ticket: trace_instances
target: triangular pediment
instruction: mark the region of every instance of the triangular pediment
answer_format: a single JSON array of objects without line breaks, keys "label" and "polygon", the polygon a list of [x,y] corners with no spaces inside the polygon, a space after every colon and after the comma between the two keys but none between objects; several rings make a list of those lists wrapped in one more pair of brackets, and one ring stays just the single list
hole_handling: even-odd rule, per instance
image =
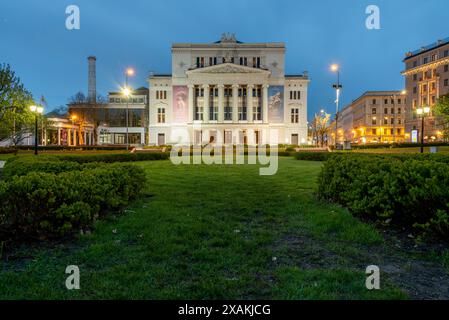
[{"label": "triangular pediment", "polygon": [[187,74],[245,74],[270,74],[270,71],[263,69],[244,66],[232,63],[225,63],[221,64],[207,67],[199,68],[187,71]]}]

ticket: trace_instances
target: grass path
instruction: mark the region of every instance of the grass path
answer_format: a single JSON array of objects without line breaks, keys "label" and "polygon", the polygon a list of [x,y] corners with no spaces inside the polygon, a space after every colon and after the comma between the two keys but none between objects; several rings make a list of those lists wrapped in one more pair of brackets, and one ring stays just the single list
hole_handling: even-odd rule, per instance
[{"label": "grass path", "polygon": [[[364,269],[369,265],[385,263],[385,256],[398,256],[399,252],[390,252],[381,235],[370,226],[355,219],[346,211],[336,206],[318,203],[313,196],[316,177],[320,169],[320,163],[281,158],[279,172],[274,176],[258,176],[258,166],[245,165],[225,166],[174,166],[168,160],[137,163],[145,169],[149,178],[148,195],[138,200],[121,215],[115,215],[97,224],[92,234],[80,236],[77,240],[47,247],[19,248],[4,259],[0,273],[0,298],[51,299],[282,299],[370,299],[405,298],[406,294],[391,282],[395,277],[382,277],[382,290],[374,292],[366,290]],[[66,265],[78,265],[81,271],[81,289],[72,291],[65,290]]]}]

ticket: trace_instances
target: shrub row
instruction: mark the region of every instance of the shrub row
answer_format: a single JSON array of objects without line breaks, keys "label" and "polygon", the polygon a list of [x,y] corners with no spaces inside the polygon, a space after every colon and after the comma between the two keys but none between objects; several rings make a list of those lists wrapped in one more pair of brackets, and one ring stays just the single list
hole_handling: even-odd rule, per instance
[{"label": "shrub row", "polygon": [[0,220],[0,240],[15,237],[43,237],[60,236],[90,226],[93,222],[106,213],[126,205],[143,190],[145,183],[145,174],[142,168],[128,164],[100,164],[95,168],[59,173],[31,172],[27,175],[14,177],[6,181],[0,181],[0,201],[1,205]]},{"label": "shrub row", "polygon": [[77,163],[100,162],[110,163],[119,162],[145,161],[156,160],[164,160],[169,159],[170,153],[150,152],[144,152],[140,153],[128,153],[106,154],[100,154],[78,155],[57,155],[61,160],[77,162]]},{"label": "shrub row", "polygon": [[[362,145],[352,144],[351,147],[353,149],[375,149],[396,148],[407,148],[416,147],[416,148],[420,147],[420,144],[414,143],[408,142],[410,143],[403,143],[381,144],[366,144]],[[436,146],[449,146],[449,142],[431,142],[425,144],[425,147]]]},{"label": "shrub row", "polygon": [[[79,150],[126,150],[126,146],[124,145],[112,145],[108,146],[104,145],[80,146],[62,146],[52,145],[48,145],[46,146],[39,146],[39,150],[48,150],[55,151],[68,150],[68,151]],[[34,145],[20,145],[15,147],[18,149],[21,150],[34,150]]]},{"label": "shrub row", "polygon": [[333,153],[325,152],[298,152],[294,154],[294,158],[298,160],[317,161],[326,161],[332,154]]},{"label": "shrub row", "polygon": [[443,237],[449,237],[449,165],[435,161],[410,159],[400,159],[393,157],[385,157],[361,155],[357,156],[334,155],[325,162],[318,180],[318,188],[317,192],[320,199],[335,202],[347,207],[356,215],[378,220],[390,220],[394,224],[407,227],[414,227],[424,234],[431,234]]},{"label": "shrub row", "polygon": [[68,171],[81,170],[85,167],[76,162],[70,161],[63,161],[58,158],[60,157],[44,156],[40,156],[36,157],[32,156],[26,156],[22,157],[18,157],[8,160],[4,168],[3,173],[3,179],[10,179],[14,176],[22,176],[26,175],[31,172],[58,173]]},{"label": "shrub row", "polygon": [[14,154],[12,153],[16,154],[18,150],[16,148],[4,147],[0,147],[0,154]]}]

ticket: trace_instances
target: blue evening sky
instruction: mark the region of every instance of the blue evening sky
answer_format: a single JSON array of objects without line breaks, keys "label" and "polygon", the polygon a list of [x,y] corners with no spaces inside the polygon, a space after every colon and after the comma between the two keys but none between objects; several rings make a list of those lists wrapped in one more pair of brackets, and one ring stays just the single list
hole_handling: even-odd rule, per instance
[{"label": "blue evening sky", "polygon": [[[449,0],[343,0],[339,1],[321,0],[308,1],[262,0],[185,1],[167,0],[162,1],[142,0],[117,1],[113,0],[0,0],[0,62],[10,63],[37,100],[43,94],[46,98],[49,109],[66,104],[68,97],[81,90],[87,94],[87,55],[97,56],[97,92],[105,96],[108,91],[116,90],[123,81],[123,70],[128,66],[134,67],[138,73],[130,82],[134,87],[147,86],[146,79],[150,71],[161,73],[171,73],[171,58],[170,45],[174,42],[193,42],[208,43],[218,40],[223,32],[234,32],[238,40],[245,42],[285,42],[287,47],[286,60],[286,72],[292,74],[308,71],[311,79],[309,91],[309,117],[322,108],[334,114],[334,92],[331,86],[336,76],[329,71],[330,64],[335,62],[341,64],[341,80],[344,86],[341,105],[345,105],[367,90],[402,90],[405,84],[400,73],[403,69],[402,60],[406,51],[413,50],[449,36],[447,17],[449,10]],[[68,31],[65,27],[65,7],[72,4],[78,5],[81,12],[81,30]],[[371,4],[379,6],[381,15],[381,30],[369,30],[365,28],[365,8]]]}]

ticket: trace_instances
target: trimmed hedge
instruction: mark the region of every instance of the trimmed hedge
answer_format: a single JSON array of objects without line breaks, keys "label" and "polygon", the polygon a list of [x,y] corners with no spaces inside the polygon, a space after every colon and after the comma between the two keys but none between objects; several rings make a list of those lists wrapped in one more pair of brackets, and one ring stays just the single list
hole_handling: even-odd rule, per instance
[{"label": "trimmed hedge", "polygon": [[145,185],[145,173],[142,168],[128,164],[96,164],[97,168],[58,173],[31,172],[23,176],[16,176],[7,181],[0,181],[0,201],[2,208],[0,215],[0,240],[15,237],[45,237],[60,236],[87,227],[111,210],[116,210],[126,205],[142,191]]},{"label": "trimmed hedge", "polygon": [[318,152],[298,152],[294,154],[294,158],[297,160],[317,161],[325,161],[333,154],[329,152],[320,152],[316,151]]},{"label": "trimmed hedge", "polygon": [[17,154],[18,150],[16,148],[8,147],[0,147],[0,154]]},{"label": "trimmed hedge", "polygon": [[[401,143],[383,144],[366,144],[362,145],[352,144],[351,147],[353,149],[375,149],[396,148],[413,148],[411,147],[419,148],[421,144],[417,143],[414,143],[409,142],[405,143]],[[424,147],[439,146],[449,146],[449,142],[432,142],[428,143],[425,143]]]},{"label": "trimmed hedge", "polygon": [[[39,150],[44,150],[59,151],[66,150],[70,151],[81,150],[109,150],[107,151],[116,150],[126,150],[126,145],[108,145],[110,146],[103,145],[81,146],[62,146],[52,145],[48,145],[46,146],[39,146]],[[19,145],[15,148],[22,150],[34,150],[34,145]]]},{"label": "trimmed hedge", "polygon": [[32,172],[59,173],[67,171],[81,170],[85,167],[76,162],[70,161],[63,161],[56,157],[40,156],[36,157],[32,156],[28,156],[24,157],[18,157],[7,161],[7,162],[3,170],[3,175],[4,179],[10,179],[14,176],[22,176]]},{"label": "trimmed hedge", "polygon": [[318,179],[318,195],[320,199],[335,202],[345,206],[357,215],[376,220],[390,220],[394,224],[407,227],[414,227],[422,234],[430,234],[441,237],[449,237],[449,165],[444,163],[430,160],[413,159],[413,156],[403,158],[365,155],[353,156],[338,154],[328,158],[324,165]]},{"label": "trimmed hedge", "polygon": [[61,159],[61,160],[77,162],[77,163],[100,162],[110,163],[117,162],[147,161],[154,160],[165,160],[169,159],[170,153],[148,152],[147,153],[143,152],[144,153],[129,153],[107,154],[101,154],[79,155],[58,155],[57,157]]}]

